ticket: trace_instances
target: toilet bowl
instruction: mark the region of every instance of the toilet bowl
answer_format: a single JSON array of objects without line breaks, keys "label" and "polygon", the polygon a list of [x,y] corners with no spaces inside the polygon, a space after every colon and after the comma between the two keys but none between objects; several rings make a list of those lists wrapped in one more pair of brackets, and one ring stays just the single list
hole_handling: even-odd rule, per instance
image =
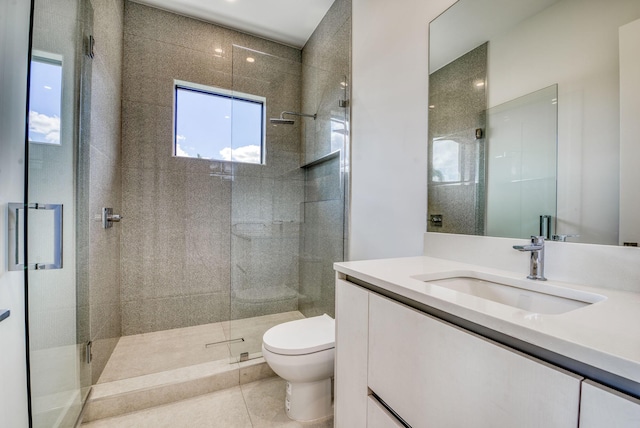
[{"label": "toilet bowl", "polygon": [[285,410],[288,417],[298,421],[307,421],[322,418],[332,414],[332,393],[331,380],[334,370],[335,320],[325,314],[320,316],[287,322],[273,327],[266,332],[263,337],[262,352],[266,362],[277,375],[287,381],[286,387]]}]

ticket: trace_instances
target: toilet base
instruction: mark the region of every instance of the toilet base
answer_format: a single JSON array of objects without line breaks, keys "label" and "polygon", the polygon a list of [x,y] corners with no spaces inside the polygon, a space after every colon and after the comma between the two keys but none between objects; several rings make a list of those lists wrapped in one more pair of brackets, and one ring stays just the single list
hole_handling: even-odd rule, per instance
[{"label": "toilet base", "polygon": [[297,421],[308,421],[323,418],[329,416],[333,413],[332,403],[331,378],[325,379],[313,382],[297,383],[287,382],[286,387],[285,410],[288,417]]}]

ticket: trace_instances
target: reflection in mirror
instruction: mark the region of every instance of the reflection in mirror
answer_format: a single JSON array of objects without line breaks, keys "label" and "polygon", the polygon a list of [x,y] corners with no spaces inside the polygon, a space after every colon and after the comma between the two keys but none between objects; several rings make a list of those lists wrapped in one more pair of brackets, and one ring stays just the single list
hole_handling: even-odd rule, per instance
[{"label": "reflection in mirror", "polygon": [[432,180],[435,182],[443,183],[460,182],[462,173],[460,162],[460,143],[449,139],[434,139],[432,146],[433,153],[432,162]]},{"label": "reflection in mirror", "polygon": [[[497,120],[488,116],[492,109],[557,84],[557,153],[557,158],[548,158],[550,170],[557,163],[557,209],[544,208],[545,214],[553,215],[554,234],[573,235],[569,240],[575,242],[614,244],[640,242],[640,207],[628,202],[640,200],[636,184],[639,178],[633,167],[640,155],[637,145],[632,144],[636,119],[640,114],[640,92],[633,71],[640,60],[637,54],[640,44],[640,3],[636,0],[613,0],[606,2],[590,0],[461,0],[430,24],[430,89],[429,140],[445,135],[452,140],[453,126],[441,130],[442,97],[432,85],[438,73],[460,60],[475,49],[486,44],[486,79],[482,88],[486,98],[484,108],[486,121]],[[496,132],[491,123],[476,126],[487,131],[477,139],[486,157],[486,184],[482,181],[483,163],[478,166],[478,181],[459,186],[434,208],[433,197],[441,199],[442,186],[436,187],[429,173],[428,216],[442,215],[442,226],[427,225],[429,231],[515,236],[498,222],[490,227],[489,191],[494,166],[500,158],[493,158],[491,134]],[[456,132],[466,132],[465,143],[470,145],[474,123],[460,119]],[[447,230],[456,216],[463,217],[469,222],[465,230]],[[454,106],[470,104],[472,91],[452,102]],[[449,88],[469,87],[469,76],[463,76],[457,84],[449,83]],[[453,201],[459,202],[448,219],[441,205],[453,205]],[[458,116],[457,108],[443,115]],[[482,115],[477,113],[475,121],[481,123]],[[447,102],[454,96],[445,93]],[[531,228],[520,224],[519,230]],[[430,143],[430,160],[434,149]],[[540,197],[531,195],[536,202]]]},{"label": "reflection in mirror", "polygon": [[485,88],[487,57],[487,44],[485,43],[451,62],[430,75],[429,84],[429,136],[428,167],[430,172],[428,186],[428,213],[430,220],[427,231],[483,235],[485,227],[485,142],[482,136],[486,123],[486,92]]},{"label": "reflection in mirror", "polygon": [[[554,85],[492,108],[487,111],[487,121],[486,144],[488,148],[487,165],[486,234],[491,236],[527,238],[538,234],[550,238],[554,232],[553,222],[556,210],[556,147],[557,125],[557,86]],[[546,227],[545,222],[549,215],[551,219],[550,227]]]}]

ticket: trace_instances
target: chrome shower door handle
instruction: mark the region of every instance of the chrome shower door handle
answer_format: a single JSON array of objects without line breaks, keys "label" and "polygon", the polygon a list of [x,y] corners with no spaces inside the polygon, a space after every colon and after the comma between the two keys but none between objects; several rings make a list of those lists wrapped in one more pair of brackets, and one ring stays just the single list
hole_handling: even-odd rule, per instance
[{"label": "chrome shower door handle", "polygon": [[[62,269],[63,249],[62,231],[63,229],[63,204],[49,204],[33,203],[29,204],[19,203],[8,203],[8,231],[7,235],[9,242],[9,263],[8,270],[13,271],[29,269],[35,270],[52,269]],[[24,220],[30,218],[26,214],[25,210],[34,210],[41,213],[45,211],[52,213],[52,232],[39,230],[42,234],[33,234],[37,237],[39,242],[49,243],[52,247],[51,260],[26,264],[22,259],[25,241],[24,230]],[[38,230],[44,225],[40,224]],[[34,238],[30,241],[35,242]]]}]

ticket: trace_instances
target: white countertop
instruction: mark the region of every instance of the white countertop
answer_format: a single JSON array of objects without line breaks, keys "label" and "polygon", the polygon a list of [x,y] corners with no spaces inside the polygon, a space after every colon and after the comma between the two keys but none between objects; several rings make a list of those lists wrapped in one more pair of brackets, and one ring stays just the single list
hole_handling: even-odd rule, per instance
[{"label": "white countertop", "polygon": [[534,291],[537,284],[559,286],[605,296],[605,300],[561,314],[554,315],[536,314],[425,282],[429,278],[456,271],[470,271],[519,280],[526,277],[527,272],[512,272],[430,257],[403,258],[334,263],[335,270],[391,292],[520,340],[636,382],[640,384],[640,293],[585,286],[556,281],[551,278],[541,283],[531,281]]}]

